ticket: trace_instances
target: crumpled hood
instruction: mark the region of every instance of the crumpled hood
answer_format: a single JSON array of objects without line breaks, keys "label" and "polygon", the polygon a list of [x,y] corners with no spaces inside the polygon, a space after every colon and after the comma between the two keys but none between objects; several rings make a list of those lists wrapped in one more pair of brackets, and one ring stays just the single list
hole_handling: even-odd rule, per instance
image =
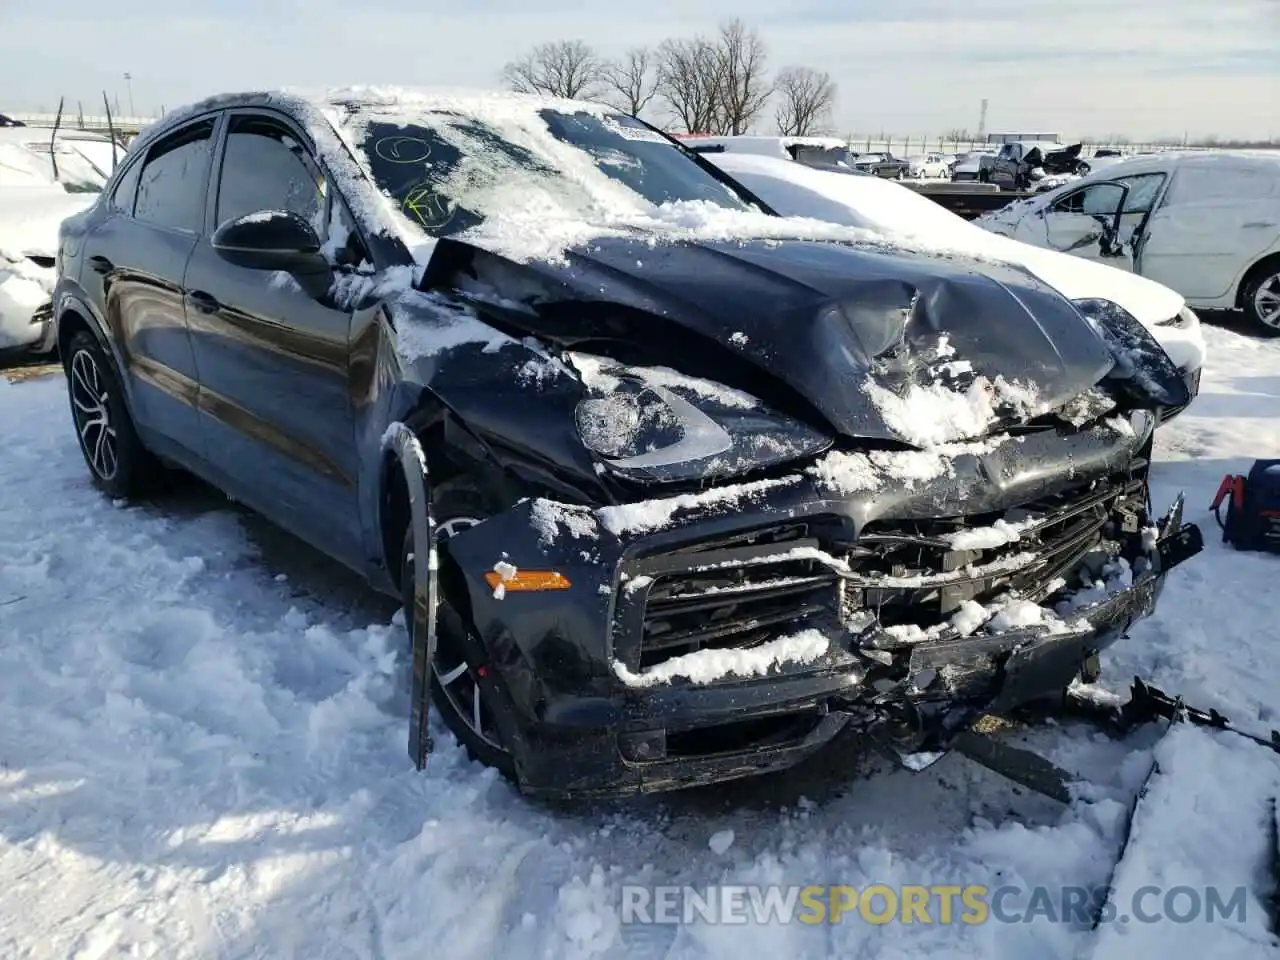
[{"label": "crumpled hood", "polygon": [[647,358],[775,402],[782,393],[799,398],[845,436],[924,445],[978,436],[1057,407],[1092,387],[1114,367],[1109,349],[1068,301],[1021,268],[804,240],[659,243],[622,239],[601,239],[568,252],[568,267],[544,261],[517,263],[447,240],[436,248],[436,265],[462,255],[471,273],[505,297],[534,307],[533,312],[510,311],[505,319],[560,345],[631,357],[647,349]]},{"label": "crumpled hood", "polygon": [[96,201],[98,194],[70,194],[59,188],[51,187],[21,187],[0,189],[0,255],[11,260],[20,260],[31,255],[52,257],[56,254],[59,228],[63,220],[86,209]]}]

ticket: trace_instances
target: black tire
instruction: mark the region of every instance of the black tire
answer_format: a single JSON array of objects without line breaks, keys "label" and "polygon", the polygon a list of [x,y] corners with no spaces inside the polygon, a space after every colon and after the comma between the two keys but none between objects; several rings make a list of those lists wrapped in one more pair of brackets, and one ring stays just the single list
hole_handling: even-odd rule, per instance
[{"label": "black tire", "polygon": [[[472,759],[494,768],[511,781],[516,781],[514,758],[501,744],[501,737],[493,718],[493,705],[497,701],[499,710],[507,709],[505,698],[492,678],[482,682],[476,671],[476,661],[483,652],[481,641],[468,635],[467,621],[449,599],[446,578],[442,576],[440,584],[441,595],[437,610],[437,649],[431,677],[432,704],[444,723],[466,749]],[[485,519],[492,515],[481,497],[467,481],[454,479],[447,481],[431,491],[432,506],[438,527],[445,533],[450,522],[460,518]],[[466,663],[466,678],[471,690],[481,690],[482,729],[500,745],[495,745],[474,730],[471,722],[462,712],[466,704],[461,692],[453,695],[453,684],[448,692],[440,678]],[[414,549],[413,532],[411,526],[404,537],[401,561],[401,595],[409,643],[412,644],[413,560]]]},{"label": "black tire", "polygon": [[113,361],[89,330],[81,330],[72,336],[66,348],[63,363],[67,381],[69,402],[79,445],[95,485],[110,497],[131,499],[155,490],[165,475],[164,467],[144,446],[138,436],[127,407],[122,386]]},{"label": "black tire", "polygon": [[1265,287],[1268,293],[1274,291],[1280,295],[1280,257],[1262,263],[1253,269],[1241,287],[1240,301],[1246,318],[1254,332],[1274,337],[1280,335],[1280,316],[1273,317],[1269,323],[1264,317],[1258,304],[1259,294]]}]

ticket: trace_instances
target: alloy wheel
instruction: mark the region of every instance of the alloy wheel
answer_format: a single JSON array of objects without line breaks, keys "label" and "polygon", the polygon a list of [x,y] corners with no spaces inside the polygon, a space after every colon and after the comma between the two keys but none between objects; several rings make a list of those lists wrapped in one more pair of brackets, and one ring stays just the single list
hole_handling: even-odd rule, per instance
[{"label": "alloy wheel", "polygon": [[119,455],[117,435],[111,417],[105,380],[94,356],[88,350],[78,350],[73,356],[69,365],[71,402],[80,443],[89,466],[102,481],[111,481],[119,470]]},{"label": "alloy wheel", "polygon": [[1280,329],[1280,273],[1276,273],[1261,283],[1254,292],[1253,299],[1253,306],[1260,321],[1270,327]]},{"label": "alloy wheel", "polygon": [[[438,642],[432,668],[439,686],[455,713],[475,735],[495,750],[506,752],[497,734],[492,711],[482,697],[476,668],[467,663],[461,651],[449,648],[453,645],[442,645]],[[437,542],[447,539],[466,529],[481,524],[482,519],[464,516],[451,518],[437,525]]]}]

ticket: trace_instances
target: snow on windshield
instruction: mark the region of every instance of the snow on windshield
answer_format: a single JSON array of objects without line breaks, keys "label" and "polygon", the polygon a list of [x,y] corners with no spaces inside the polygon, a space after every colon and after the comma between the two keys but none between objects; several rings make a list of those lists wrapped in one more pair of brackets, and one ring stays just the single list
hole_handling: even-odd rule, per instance
[{"label": "snow on windshield", "polygon": [[[605,106],[506,93],[441,93],[361,88],[307,97],[304,105],[318,118],[321,112],[377,186],[376,192],[339,175],[344,193],[354,193],[354,206],[373,223],[392,227],[423,262],[439,236],[455,236],[515,260],[562,260],[566,249],[606,236],[647,235],[652,241],[770,239],[833,240],[889,248],[897,246],[878,232],[800,218],[778,218],[748,206],[731,190],[661,135]],[[322,150],[334,137],[313,123],[310,128]]]}]

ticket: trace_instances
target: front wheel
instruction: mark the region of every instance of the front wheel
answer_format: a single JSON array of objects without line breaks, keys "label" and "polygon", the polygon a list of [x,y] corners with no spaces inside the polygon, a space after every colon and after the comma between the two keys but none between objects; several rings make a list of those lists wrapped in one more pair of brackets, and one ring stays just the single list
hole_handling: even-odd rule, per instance
[{"label": "front wheel", "polygon": [[81,330],[73,336],[67,346],[64,364],[72,416],[80,447],[94,484],[113,498],[131,498],[142,494],[155,487],[164,474],[164,468],[144,446],[138,436],[126,405],[122,386],[112,361],[90,331]]},{"label": "front wheel", "polygon": [[[504,745],[496,720],[496,712],[505,708],[493,683],[485,680],[487,668],[482,661],[483,644],[470,633],[466,620],[450,598],[446,583],[442,577],[440,599],[437,608],[437,638],[431,678],[432,702],[445,724],[467,750],[472,759],[494,768],[510,780],[516,780],[514,757]],[[437,519],[437,544],[469,528],[483,522],[489,515],[480,496],[464,482],[448,481],[432,492],[432,508]],[[404,539],[401,566],[402,601],[410,643],[413,638],[413,575],[414,553],[413,532],[411,526]]]}]

